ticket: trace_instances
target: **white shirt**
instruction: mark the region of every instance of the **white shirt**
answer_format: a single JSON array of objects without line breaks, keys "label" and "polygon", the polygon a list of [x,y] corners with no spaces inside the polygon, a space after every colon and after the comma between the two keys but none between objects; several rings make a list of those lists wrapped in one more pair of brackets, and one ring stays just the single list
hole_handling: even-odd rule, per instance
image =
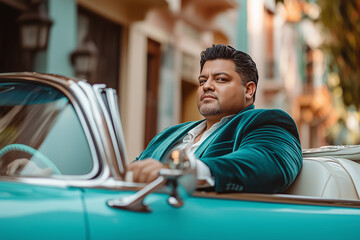
[{"label": "white shirt", "polygon": [[203,132],[206,127],[206,121],[204,121],[189,131],[187,135],[176,144],[171,150],[178,149],[186,149],[189,157],[191,161],[196,162],[197,170],[197,178],[200,180],[206,180],[209,186],[215,186],[215,181],[211,174],[209,167],[203,162],[195,157],[194,153],[198,148],[213,132],[230,119],[232,116],[227,116],[222,118],[219,122],[215,123],[211,128],[205,131],[198,142],[194,143],[196,137]]}]

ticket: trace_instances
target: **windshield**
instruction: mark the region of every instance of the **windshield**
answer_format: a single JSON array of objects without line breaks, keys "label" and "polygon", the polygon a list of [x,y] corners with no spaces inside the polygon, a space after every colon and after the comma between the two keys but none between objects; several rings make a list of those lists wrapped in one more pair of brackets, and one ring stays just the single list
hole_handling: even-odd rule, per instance
[{"label": "windshield", "polygon": [[32,83],[6,82],[0,83],[0,175],[50,176],[73,175],[85,175],[90,173],[93,168],[93,163],[88,143],[80,122],[74,109],[68,99],[64,94],[52,87]]}]

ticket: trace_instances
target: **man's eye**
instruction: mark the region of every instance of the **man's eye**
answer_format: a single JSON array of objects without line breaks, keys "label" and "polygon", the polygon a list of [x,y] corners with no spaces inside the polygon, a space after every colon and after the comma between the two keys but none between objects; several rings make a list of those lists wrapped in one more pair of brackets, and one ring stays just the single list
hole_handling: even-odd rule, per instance
[{"label": "man's eye", "polygon": [[204,79],[200,79],[199,82],[200,85],[202,85],[207,81]]},{"label": "man's eye", "polygon": [[228,80],[224,78],[217,78],[219,79],[215,79],[219,82],[226,82]]}]

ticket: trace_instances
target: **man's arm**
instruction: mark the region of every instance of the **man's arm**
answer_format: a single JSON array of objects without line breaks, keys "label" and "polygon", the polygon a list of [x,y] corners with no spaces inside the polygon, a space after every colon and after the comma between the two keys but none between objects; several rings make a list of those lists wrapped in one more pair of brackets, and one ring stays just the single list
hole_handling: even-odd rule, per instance
[{"label": "man's arm", "polygon": [[[212,175],[215,179],[215,192],[280,192],[287,188],[295,178],[301,168],[302,162],[302,153],[297,130],[295,123],[287,113],[277,110],[268,110],[256,111],[254,110],[237,116],[228,126],[221,130],[224,134],[218,137],[223,141],[234,142],[226,147],[232,149],[232,153],[223,154],[225,149],[215,149],[211,145],[207,148],[211,154],[207,154],[207,151],[198,155],[199,161],[201,161],[209,167]],[[161,154],[171,145],[172,141],[168,140],[169,135],[173,134],[177,136],[193,127],[194,126],[190,125],[180,131],[174,130],[159,134],[146,149],[142,155],[143,158],[160,158]],[[142,164],[136,164],[136,166],[129,166],[129,170],[136,171],[136,175],[151,174],[146,172],[134,168],[141,168]],[[158,168],[152,169],[158,173],[151,176],[157,176],[162,166],[156,162]],[[151,179],[155,179],[146,177],[134,176],[134,180]],[[222,146],[215,141],[216,146]],[[219,155],[213,154],[215,150]]]},{"label": "man's arm", "polygon": [[275,125],[263,125],[249,132],[243,137],[239,146],[233,153],[215,157],[206,157],[206,153],[200,158],[210,169],[212,174],[215,178],[215,192],[253,192],[274,193],[283,191],[292,183],[300,170],[302,165],[302,155],[300,141],[286,129]]},{"label": "man's arm", "polygon": [[[128,167],[128,173],[131,172],[129,181],[137,182],[142,183],[148,183],[155,180],[159,175],[160,169],[166,167],[160,161],[152,159],[144,159],[146,160],[132,162]],[[214,181],[211,175],[209,168],[201,161],[194,158],[190,161],[196,161],[197,167],[198,186],[214,186]]]}]

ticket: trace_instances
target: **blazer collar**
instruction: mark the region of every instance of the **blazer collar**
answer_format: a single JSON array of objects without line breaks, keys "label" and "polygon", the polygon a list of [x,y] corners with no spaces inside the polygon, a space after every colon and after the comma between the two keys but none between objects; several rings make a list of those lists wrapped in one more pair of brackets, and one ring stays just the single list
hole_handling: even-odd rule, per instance
[{"label": "blazer collar", "polygon": [[158,156],[158,160],[159,158],[162,162],[163,160],[163,159],[170,149],[182,138],[192,129],[199,124],[204,121],[206,120],[204,118],[203,120],[192,122],[191,122],[188,124],[186,124],[171,134],[167,140],[167,142],[168,144],[165,143],[155,150],[155,156]]},{"label": "blazer collar", "polygon": [[253,104],[250,105],[239,112],[237,115],[242,113],[248,110],[255,109],[255,105]]},{"label": "blazer collar", "polygon": [[[169,144],[164,144],[156,150],[155,149],[154,155],[157,159],[161,159],[161,161],[162,161],[166,153],[182,138],[192,129],[199,124],[204,121],[206,120],[204,119],[199,121],[191,122],[188,124],[186,124],[169,136],[168,143]],[[213,140],[218,134],[220,129],[224,126],[221,126],[217,129],[209,136],[207,138],[199,147],[195,152],[195,157],[200,157],[205,150],[210,144]],[[232,116],[231,116],[229,122],[233,118],[238,116],[239,115],[244,112],[255,108],[254,105],[250,105],[244,109],[239,112],[239,113]],[[228,123],[224,123],[225,126]]]},{"label": "blazer collar", "polygon": [[[223,124],[223,125],[218,128],[209,136],[205,139],[205,140],[198,148],[195,152],[194,155],[199,158],[200,157],[201,157],[204,152],[209,146],[214,139],[219,133],[222,128],[228,124],[226,123]],[[240,111],[239,113],[232,116],[230,117],[233,118],[238,117],[240,114],[244,112],[255,108],[256,107],[252,104]],[[230,120],[228,122],[232,120],[230,118]]]}]

